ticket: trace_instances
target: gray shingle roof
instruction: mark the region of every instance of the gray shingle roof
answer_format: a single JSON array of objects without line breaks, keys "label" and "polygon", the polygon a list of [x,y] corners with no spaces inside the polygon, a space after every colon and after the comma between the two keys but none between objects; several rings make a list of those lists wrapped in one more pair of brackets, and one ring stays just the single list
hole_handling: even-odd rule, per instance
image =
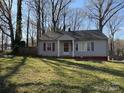
[{"label": "gray shingle roof", "polygon": [[108,39],[106,35],[102,33],[98,32],[98,30],[82,30],[80,31],[72,31],[66,32],[68,31],[63,31],[59,32],[61,31],[55,32],[47,32],[41,36],[40,40],[56,40],[60,37],[64,35],[68,35],[72,37],[77,40],[107,40]]}]

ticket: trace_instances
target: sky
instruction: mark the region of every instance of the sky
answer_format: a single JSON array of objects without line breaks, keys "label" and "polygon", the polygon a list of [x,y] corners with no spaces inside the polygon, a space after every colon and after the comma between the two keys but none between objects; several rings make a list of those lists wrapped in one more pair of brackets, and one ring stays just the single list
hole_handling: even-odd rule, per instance
[{"label": "sky", "polygon": [[76,8],[80,8],[84,7],[85,0],[73,0],[73,4],[72,2],[71,7]]},{"label": "sky", "polygon": [[[74,0],[71,6],[73,8],[81,8],[85,7],[86,1],[88,0]],[[124,24],[120,27],[121,29],[121,31],[117,32],[115,36],[116,39],[124,39]],[[107,35],[109,33],[106,31],[103,32]],[[123,12],[122,11],[122,13],[123,13]],[[94,28],[94,27],[93,26],[93,28]]]},{"label": "sky", "polygon": [[[87,0],[73,0],[72,4],[69,6],[72,8],[82,8],[83,9],[85,7],[86,3]],[[115,38],[118,39],[119,38],[120,39],[124,39],[124,26],[122,24],[121,31],[117,33],[116,34]],[[16,13],[16,2],[14,2],[14,9],[13,10],[15,15]],[[106,31],[103,32],[107,35],[109,33]],[[26,9],[23,9],[23,13],[25,10]],[[92,28],[95,28],[93,25]],[[23,14],[24,16],[26,15],[24,14]],[[13,0],[15,1],[17,0]]]}]

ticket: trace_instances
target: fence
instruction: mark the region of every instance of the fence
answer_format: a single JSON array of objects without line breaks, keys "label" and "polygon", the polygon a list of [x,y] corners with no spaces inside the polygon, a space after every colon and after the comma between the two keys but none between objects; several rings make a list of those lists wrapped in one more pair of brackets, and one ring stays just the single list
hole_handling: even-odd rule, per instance
[{"label": "fence", "polygon": [[19,48],[18,53],[19,51],[19,55],[28,56],[37,56],[37,48],[35,47],[30,47],[28,48]]}]

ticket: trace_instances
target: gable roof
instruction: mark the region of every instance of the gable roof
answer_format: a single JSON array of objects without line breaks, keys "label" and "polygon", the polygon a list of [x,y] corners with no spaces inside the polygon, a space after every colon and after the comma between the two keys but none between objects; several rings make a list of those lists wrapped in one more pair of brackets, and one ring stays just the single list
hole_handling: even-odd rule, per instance
[{"label": "gable roof", "polygon": [[83,30],[79,31],[68,31],[70,32],[65,31],[51,32],[53,31],[47,32],[41,36],[40,40],[57,40],[64,35],[67,35],[74,38],[76,40],[107,40],[108,39],[106,35],[102,33],[97,30]]}]

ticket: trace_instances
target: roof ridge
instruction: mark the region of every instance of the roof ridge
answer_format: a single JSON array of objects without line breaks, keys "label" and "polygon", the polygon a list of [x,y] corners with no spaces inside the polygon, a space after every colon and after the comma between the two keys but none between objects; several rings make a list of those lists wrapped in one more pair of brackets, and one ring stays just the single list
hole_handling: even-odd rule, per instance
[{"label": "roof ridge", "polygon": [[66,31],[69,32],[78,32],[89,31],[100,31],[96,29],[97,30],[82,30],[70,31]]},{"label": "roof ridge", "polygon": [[78,40],[105,40],[103,39],[107,40],[109,38],[103,33],[102,33],[98,30],[79,30],[77,31],[59,31],[55,32],[51,31],[46,32],[45,34],[41,36],[41,40],[56,40],[57,38],[62,36],[63,35],[68,35]]}]

